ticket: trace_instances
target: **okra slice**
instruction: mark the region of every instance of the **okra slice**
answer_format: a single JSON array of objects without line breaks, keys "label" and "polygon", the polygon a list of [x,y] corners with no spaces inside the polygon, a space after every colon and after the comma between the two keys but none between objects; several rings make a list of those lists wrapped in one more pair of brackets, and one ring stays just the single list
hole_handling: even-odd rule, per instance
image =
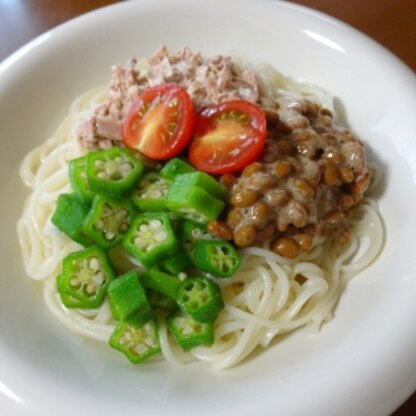
[{"label": "okra slice", "polygon": [[143,286],[154,290],[176,301],[177,299],[177,294],[179,287],[181,283],[180,279],[176,276],[170,275],[159,270],[155,268],[153,268],[140,275],[140,280]]},{"label": "okra slice", "polygon": [[225,203],[211,196],[202,189],[194,186],[185,186],[173,183],[167,194],[166,201],[166,207],[171,211],[180,217],[193,220],[197,222],[205,224],[210,221],[216,219],[223,209],[225,205]]},{"label": "okra slice", "polygon": [[202,345],[211,347],[214,342],[215,338],[214,325],[213,321],[210,321],[202,323],[195,320],[190,316],[180,311],[175,311],[168,316],[167,321],[167,325],[170,331],[179,345],[184,351],[188,351],[193,348]]},{"label": "okra slice", "polygon": [[112,148],[89,153],[86,160],[86,168],[87,180],[91,190],[95,192],[100,192],[109,193],[120,196],[128,193],[132,191],[142,173],[144,167],[142,162],[128,149],[120,147],[110,147]]},{"label": "okra slice", "polygon": [[101,305],[107,292],[108,286],[115,276],[112,266],[105,252],[96,245],[70,254],[63,259],[63,272],[59,287],[60,293],[74,300],[77,300],[81,303],[76,307],[83,308],[96,308]]},{"label": "okra slice", "polygon": [[125,322],[119,322],[111,336],[108,344],[113,348],[123,353],[132,363],[137,364],[158,353],[161,352],[158,331],[158,325],[156,319],[153,319],[139,326],[133,326]]},{"label": "okra slice", "polygon": [[210,195],[216,198],[221,199],[225,199],[228,193],[227,188],[211,176],[206,173],[202,172],[193,172],[191,173],[184,174],[176,177],[174,181],[175,185],[190,186],[194,186],[202,189]]},{"label": "okra slice", "polygon": [[183,253],[178,253],[162,261],[161,266],[166,272],[173,275],[177,275],[182,272],[183,272],[192,266],[192,265],[188,257]]},{"label": "okra slice", "polygon": [[191,316],[195,320],[199,322],[208,322],[214,320],[218,314],[224,307],[223,299],[218,285],[208,278],[200,277],[192,277],[194,278],[189,278],[182,282],[178,289],[177,296],[177,302],[182,312]]},{"label": "okra slice", "polygon": [[205,225],[189,220],[183,220],[178,223],[177,232],[178,237],[180,246],[183,252],[193,264],[194,263],[195,249],[195,245],[196,241],[201,240],[211,240],[215,238],[208,232]]},{"label": "okra slice", "polygon": [[71,160],[69,166],[69,180],[72,188],[75,193],[78,194],[81,199],[85,204],[89,206],[91,205],[95,195],[95,193],[91,190],[87,180],[86,169],[86,154],[84,156]]},{"label": "okra slice", "polygon": [[149,212],[153,212],[166,211],[167,209],[165,205],[166,196],[172,180],[165,178],[154,172],[150,172],[145,174],[141,177],[133,194],[132,199],[133,203],[138,207],[140,211]]},{"label": "okra slice", "polygon": [[160,171],[161,175],[167,178],[173,179],[180,175],[193,172],[197,171],[193,166],[183,160],[179,158],[173,158],[166,163]]},{"label": "okra slice", "polygon": [[195,242],[193,261],[195,267],[202,271],[209,273],[218,278],[225,278],[233,276],[240,266],[241,262],[241,259],[239,254],[232,244],[223,240],[199,240]]},{"label": "okra slice", "polygon": [[149,268],[155,265],[161,260],[174,254],[179,250],[179,244],[173,231],[171,223],[167,214],[163,213],[158,213],[150,214],[146,213],[137,215],[123,240],[123,245],[129,254],[139,259],[144,266]]},{"label": "okra slice", "polygon": [[96,194],[91,208],[83,223],[83,227],[85,234],[93,240],[97,244],[104,249],[110,249],[116,246],[122,242],[124,236],[130,227],[136,212],[132,203],[127,199],[116,198],[105,194]]},{"label": "okra slice", "polygon": [[152,310],[144,290],[139,280],[138,272],[132,270],[118,277],[111,282],[108,288],[108,293],[110,300],[110,307],[113,318],[117,321],[124,321],[134,326],[141,325],[150,320],[153,316]]},{"label": "okra slice", "polygon": [[54,213],[51,218],[51,222],[61,231],[71,238],[74,241],[84,246],[88,246],[92,244],[92,242],[84,233],[82,225],[84,220],[88,213],[89,209],[74,192],[70,194],[63,194],[59,195]]}]

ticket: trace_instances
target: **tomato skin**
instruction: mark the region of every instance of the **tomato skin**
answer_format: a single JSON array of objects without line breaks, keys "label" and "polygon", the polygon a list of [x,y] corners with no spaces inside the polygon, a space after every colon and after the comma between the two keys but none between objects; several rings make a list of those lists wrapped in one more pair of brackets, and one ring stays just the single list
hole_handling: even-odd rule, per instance
[{"label": "tomato skin", "polygon": [[213,174],[222,174],[235,172],[240,170],[258,158],[263,149],[266,140],[267,130],[265,113],[256,105],[244,100],[233,100],[205,108],[198,116],[193,139],[189,151],[189,157],[192,164],[200,170]]},{"label": "tomato skin", "polygon": [[196,118],[192,102],[186,91],[177,84],[166,83],[149,88],[140,95],[130,109],[125,119],[123,127],[123,142],[126,146],[139,151],[151,159],[158,160],[166,160],[175,156],[184,150],[188,144],[192,136]]}]

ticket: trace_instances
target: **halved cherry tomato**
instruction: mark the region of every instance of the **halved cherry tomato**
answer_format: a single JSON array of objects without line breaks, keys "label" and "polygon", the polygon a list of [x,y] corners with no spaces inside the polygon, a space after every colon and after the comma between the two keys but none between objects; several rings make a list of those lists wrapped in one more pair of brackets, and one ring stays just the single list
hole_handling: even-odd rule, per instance
[{"label": "halved cherry tomato", "polygon": [[165,160],[173,157],[184,150],[191,138],[195,122],[195,114],[191,100],[186,91],[178,85],[168,83],[152,87],[143,92],[132,106],[126,117],[123,128],[123,141],[125,145],[139,151],[149,158],[157,160]]},{"label": "halved cherry tomato", "polygon": [[191,163],[200,170],[213,174],[221,174],[239,171],[258,157],[264,146],[267,132],[265,114],[259,107],[245,100],[233,100],[209,107],[203,110],[198,117],[193,140],[190,147],[189,156]]}]

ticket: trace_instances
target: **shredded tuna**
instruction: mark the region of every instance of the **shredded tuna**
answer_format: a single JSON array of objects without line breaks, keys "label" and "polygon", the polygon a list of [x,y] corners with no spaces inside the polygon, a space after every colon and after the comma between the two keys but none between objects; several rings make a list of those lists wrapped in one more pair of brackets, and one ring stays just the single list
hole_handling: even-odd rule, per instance
[{"label": "shredded tuna", "polygon": [[205,106],[235,99],[244,99],[255,103],[259,102],[260,97],[259,88],[255,72],[248,68],[239,73],[234,66],[230,57],[220,55],[210,58],[202,57],[199,52],[193,53],[190,49],[186,48],[171,54],[166,47],[162,46],[156,53],[148,58],[148,70],[138,70],[136,59],[130,59],[126,65],[113,66],[112,71],[112,78],[108,94],[103,104],[98,107],[88,118],[83,121],[77,130],[77,136],[83,145],[90,149],[103,148],[120,143],[122,139],[122,126],[125,115],[133,103],[143,91],[150,87],[168,82],[176,83],[183,87],[189,94],[197,111]]}]

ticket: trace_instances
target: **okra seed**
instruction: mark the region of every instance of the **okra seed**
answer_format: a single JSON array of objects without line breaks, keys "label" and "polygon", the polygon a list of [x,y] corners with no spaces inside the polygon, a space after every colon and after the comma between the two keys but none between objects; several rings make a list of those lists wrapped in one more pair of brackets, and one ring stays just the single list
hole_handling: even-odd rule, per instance
[{"label": "okra seed", "polygon": [[136,354],[140,355],[144,353],[148,350],[148,348],[141,344],[139,344],[135,346],[134,350],[136,353]]},{"label": "okra seed", "polygon": [[163,225],[162,221],[154,219],[147,224],[141,224],[136,232],[133,240],[135,245],[144,251],[148,252],[154,249],[158,243],[160,243],[166,240],[168,236],[168,233]]},{"label": "okra seed", "polygon": [[151,336],[147,336],[145,339],[145,343],[148,347],[152,347],[154,345],[153,338]]},{"label": "okra seed", "polygon": [[115,237],[115,233],[110,231],[105,233],[105,238],[108,240],[113,240]]},{"label": "okra seed", "polygon": [[96,290],[96,288],[95,284],[91,283],[87,285],[86,290],[88,294],[93,294]]},{"label": "okra seed", "polygon": [[70,280],[70,284],[73,286],[78,286],[80,284],[80,280],[77,278],[73,278]]},{"label": "okra seed", "polygon": [[150,244],[146,247],[146,251],[148,252],[152,250],[155,246],[155,244]]},{"label": "okra seed", "polygon": [[121,163],[125,160],[120,156],[119,156],[115,158],[115,162],[120,163]]},{"label": "okra seed", "polygon": [[126,342],[131,342],[132,340],[132,333],[129,331],[127,331],[124,336]]},{"label": "okra seed", "polygon": [[104,274],[101,272],[94,276],[93,281],[96,286],[101,286],[103,284],[104,280]]},{"label": "okra seed", "polygon": [[187,276],[187,274],[183,272],[180,273],[176,276],[178,277],[180,281],[182,281],[186,280]]},{"label": "okra seed", "polygon": [[122,209],[118,211],[117,210],[116,217],[119,220],[126,218],[128,215],[128,211],[124,209]]},{"label": "okra seed", "polygon": [[102,167],[104,164],[105,163],[101,160],[95,160],[94,165],[97,167]]},{"label": "okra seed", "polygon": [[202,231],[200,229],[196,228],[192,230],[191,234],[194,239],[198,239],[202,237]]},{"label": "okra seed", "polygon": [[184,327],[182,331],[182,334],[185,335],[191,335],[193,333],[193,329],[191,327],[187,326],[188,327]]},{"label": "okra seed", "polygon": [[145,246],[145,242],[139,237],[136,237],[134,240],[134,244],[140,248],[143,248]]},{"label": "okra seed", "polygon": [[102,213],[103,217],[107,217],[112,215],[113,211],[110,205],[108,204],[104,204],[102,208]]},{"label": "okra seed", "polygon": [[93,271],[97,271],[98,270],[100,265],[99,264],[98,258],[94,257],[90,259],[89,266]]},{"label": "okra seed", "polygon": [[166,232],[164,230],[160,230],[155,234],[154,238],[156,242],[161,242],[165,240],[166,240],[167,236]]},{"label": "okra seed", "polygon": [[98,178],[102,179],[106,179],[107,178],[107,174],[104,172],[100,172],[97,174]]},{"label": "okra seed", "polygon": [[161,221],[157,220],[151,220],[149,224],[152,229],[159,229],[162,225]]},{"label": "okra seed", "polygon": [[173,320],[174,325],[178,327],[183,328],[185,325],[185,318],[181,316],[176,316]]},{"label": "okra seed", "polygon": [[120,166],[120,172],[121,172],[123,176],[127,176],[133,169],[131,165],[127,163],[124,163],[124,164]]},{"label": "okra seed", "polygon": [[98,219],[95,223],[95,226],[96,228],[101,230],[104,226],[104,222],[103,221],[99,219],[99,221]]}]

